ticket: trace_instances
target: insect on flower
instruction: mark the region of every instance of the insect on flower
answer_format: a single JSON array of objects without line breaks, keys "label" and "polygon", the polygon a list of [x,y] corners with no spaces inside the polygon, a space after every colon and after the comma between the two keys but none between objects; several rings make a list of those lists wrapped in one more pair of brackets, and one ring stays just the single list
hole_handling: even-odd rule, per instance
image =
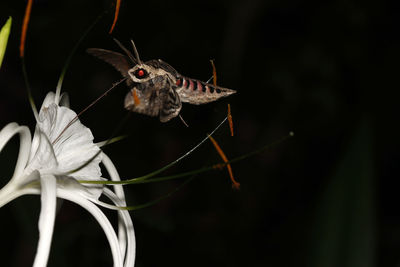
[{"label": "insect on flower", "polygon": [[235,93],[237,91],[230,89],[221,87],[198,80],[186,77],[177,72],[173,67],[160,59],[143,62],[140,59],[137,50],[133,41],[131,40],[135,56],[118,41],[114,39],[126,55],[116,52],[98,48],[89,48],[86,52],[108,63],[121,73],[126,80],[128,87],[131,89],[125,97],[124,106],[128,110],[154,117],[159,117],[161,122],[167,122],[178,115],[182,107],[182,102],[198,105],[212,102]]}]

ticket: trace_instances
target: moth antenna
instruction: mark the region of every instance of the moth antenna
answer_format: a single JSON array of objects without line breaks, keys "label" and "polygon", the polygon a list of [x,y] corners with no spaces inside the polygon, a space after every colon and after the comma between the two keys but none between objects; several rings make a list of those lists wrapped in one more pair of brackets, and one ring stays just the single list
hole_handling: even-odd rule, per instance
[{"label": "moth antenna", "polygon": [[117,44],[126,54],[132,61],[133,63],[138,64],[138,61],[133,57],[132,53],[121,44],[117,39],[113,38],[113,39]]},{"label": "moth antenna", "polygon": [[181,115],[180,114],[178,115],[182,122],[186,127],[190,127],[189,126],[185,121]]},{"label": "moth antenna", "polygon": [[141,60],[140,60],[138,52],[134,43],[132,39],[131,41],[135,55],[138,63],[141,64],[142,64]]}]

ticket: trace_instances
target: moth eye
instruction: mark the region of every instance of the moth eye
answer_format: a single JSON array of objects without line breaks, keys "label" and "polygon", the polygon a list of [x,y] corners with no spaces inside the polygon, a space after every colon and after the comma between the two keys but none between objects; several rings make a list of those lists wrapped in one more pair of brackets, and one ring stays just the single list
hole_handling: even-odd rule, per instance
[{"label": "moth eye", "polygon": [[142,69],[137,69],[134,74],[136,78],[141,79],[142,79],[148,76],[148,72],[144,69],[140,68]]}]

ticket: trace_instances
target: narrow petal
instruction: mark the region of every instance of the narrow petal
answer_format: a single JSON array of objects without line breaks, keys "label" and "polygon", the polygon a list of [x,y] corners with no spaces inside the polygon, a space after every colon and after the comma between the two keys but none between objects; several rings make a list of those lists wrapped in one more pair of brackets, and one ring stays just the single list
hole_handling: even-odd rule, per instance
[{"label": "narrow petal", "polygon": [[[23,195],[28,194],[40,194],[40,188],[38,187],[31,187],[19,188],[19,184],[14,182],[15,183],[9,183],[0,190],[0,208],[15,199]],[[25,177],[29,180],[38,180],[40,176],[39,172],[37,171],[36,171],[31,173],[28,177]]]},{"label": "narrow petal", "polygon": [[40,180],[41,184],[41,210],[39,218],[39,239],[38,246],[34,262],[33,267],[45,267],[47,264],[50,251],[55,219],[56,207],[56,177],[52,175],[42,175]]},{"label": "narrow petal", "polygon": [[[118,210],[119,216],[119,238],[126,238],[128,239],[122,243],[123,247],[127,243],[126,253],[124,253],[125,257],[125,262],[124,266],[129,267],[134,266],[136,253],[136,242],[134,229],[132,220],[130,216],[129,211],[125,210]],[[123,201],[113,192],[110,189],[106,188],[104,190],[104,195],[114,202],[115,205],[120,206],[125,205]],[[120,235],[121,231],[123,231],[124,235]],[[121,245],[121,239],[120,242]]]},{"label": "narrow petal", "polygon": [[12,179],[18,180],[19,179],[28,160],[30,151],[31,143],[31,135],[29,129],[25,126],[20,126],[16,123],[10,123],[3,128],[0,132],[0,152],[6,144],[14,135],[18,133],[20,137],[20,144],[18,158]]},{"label": "narrow petal", "polygon": [[[109,157],[103,152],[102,153],[102,162],[107,171],[110,176],[112,181],[119,181],[121,180],[117,170],[115,167],[115,166]],[[113,185],[114,190],[119,199],[122,201],[122,205],[126,205],[125,198],[124,190],[122,185]]]},{"label": "narrow petal", "polygon": [[30,152],[31,144],[31,135],[29,130],[28,127],[24,126],[20,126],[15,130],[19,133],[20,137],[20,141],[18,158],[12,179],[20,180],[19,179],[19,177],[22,177],[22,174],[26,165],[28,161]]},{"label": "narrow petal", "polygon": [[13,122],[8,124],[0,131],[0,151],[2,150],[5,145],[11,138],[14,134],[16,127],[17,129],[19,125],[16,123]]},{"label": "narrow petal", "polygon": [[114,267],[123,267],[123,261],[118,241],[115,231],[105,214],[94,204],[85,198],[79,195],[74,194],[69,191],[58,188],[57,191],[57,196],[64,199],[71,201],[79,205],[84,208],[93,215],[103,229],[109,242],[114,262]]},{"label": "narrow petal", "polygon": [[[102,162],[112,180],[115,181],[120,181],[120,178],[118,173],[114,165],[109,157],[103,152],[102,155]],[[119,216],[118,225],[118,233],[119,241],[121,248],[123,254],[125,254],[127,238],[126,235],[127,232],[125,228],[123,220]],[[120,204],[116,205],[122,206],[126,206],[124,190],[122,185],[113,185],[114,190],[116,194],[120,200]]]}]

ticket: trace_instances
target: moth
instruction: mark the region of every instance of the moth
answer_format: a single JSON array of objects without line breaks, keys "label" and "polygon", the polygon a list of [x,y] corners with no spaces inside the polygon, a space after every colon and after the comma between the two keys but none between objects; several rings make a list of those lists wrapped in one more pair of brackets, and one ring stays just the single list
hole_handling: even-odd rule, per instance
[{"label": "moth", "polygon": [[231,89],[225,88],[195,79],[189,78],[180,74],[171,66],[160,59],[142,62],[133,41],[131,40],[133,51],[135,56],[118,41],[114,39],[126,55],[113,51],[97,48],[91,48],[87,49],[88,53],[112,65],[125,79],[130,90],[127,94],[124,101],[124,107],[131,111],[154,117],[159,117],[161,122],[167,122],[178,115],[182,107],[182,103],[188,103],[198,105],[212,102],[235,93],[236,91]]}]

